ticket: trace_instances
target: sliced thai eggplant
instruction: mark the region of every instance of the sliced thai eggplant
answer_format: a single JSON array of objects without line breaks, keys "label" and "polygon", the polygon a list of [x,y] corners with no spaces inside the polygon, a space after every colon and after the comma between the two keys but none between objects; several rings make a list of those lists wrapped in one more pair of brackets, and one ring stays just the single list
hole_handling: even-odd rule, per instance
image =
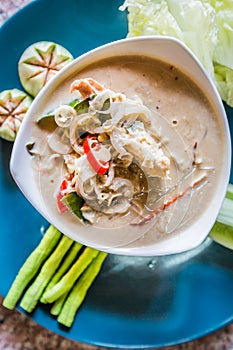
[{"label": "sliced thai eggplant", "polygon": [[24,88],[31,96],[35,97],[47,82],[60,70],[68,63],[73,60],[73,57],[69,51],[62,46],[53,42],[45,41],[40,41],[42,42],[37,42],[28,47],[23,53],[19,61],[18,66],[18,71],[21,83]]},{"label": "sliced thai eggplant", "polygon": [[5,90],[0,93],[0,137],[1,137],[9,141],[14,141],[23,119],[27,111],[31,104],[33,99],[26,93],[20,90],[16,89],[9,90]]}]

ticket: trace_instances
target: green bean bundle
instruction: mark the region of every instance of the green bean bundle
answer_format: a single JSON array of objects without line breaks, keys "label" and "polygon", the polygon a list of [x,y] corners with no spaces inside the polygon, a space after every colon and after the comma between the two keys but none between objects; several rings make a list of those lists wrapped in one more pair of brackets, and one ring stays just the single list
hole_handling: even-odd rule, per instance
[{"label": "green bean bundle", "polygon": [[88,290],[97,276],[105,259],[107,254],[92,248],[86,247],[65,236],[53,226],[51,225],[45,233],[39,244],[29,256],[19,271],[7,295],[3,301],[3,306],[9,309],[13,309],[17,304],[21,298],[20,306],[26,311],[30,313],[33,311],[39,302],[46,303],[51,303],[51,314],[56,315],[58,322],[68,327],[72,325],[77,311],[84,300]]}]

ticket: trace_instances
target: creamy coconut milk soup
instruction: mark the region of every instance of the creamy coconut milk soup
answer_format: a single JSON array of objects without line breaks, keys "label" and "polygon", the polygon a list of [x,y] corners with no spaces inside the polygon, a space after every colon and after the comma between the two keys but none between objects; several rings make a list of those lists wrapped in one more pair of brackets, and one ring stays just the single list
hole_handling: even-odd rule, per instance
[{"label": "creamy coconut milk soup", "polygon": [[53,95],[48,97],[47,102],[34,118],[36,126],[28,147],[38,184],[48,215],[54,214],[59,220],[64,220],[76,232],[104,246],[130,246],[147,245],[180,232],[183,228],[191,225],[202,213],[213,196],[214,190],[219,178],[223,160],[221,155],[224,154],[223,130],[220,122],[207,99],[191,79],[174,66],[148,57],[124,56],[104,60],[91,65],[68,79]]}]

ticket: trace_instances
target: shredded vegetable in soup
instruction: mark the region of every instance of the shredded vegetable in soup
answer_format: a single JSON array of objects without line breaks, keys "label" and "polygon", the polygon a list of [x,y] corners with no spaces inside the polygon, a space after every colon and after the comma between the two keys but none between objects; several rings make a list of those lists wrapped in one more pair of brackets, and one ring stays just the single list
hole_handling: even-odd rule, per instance
[{"label": "shredded vegetable in soup", "polygon": [[[198,217],[212,195],[222,160],[217,154],[216,146],[221,153],[221,126],[207,99],[190,79],[174,67],[159,61],[147,58],[136,58],[132,56],[98,62],[78,73],[73,79],[69,79],[55,98],[56,104],[47,104],[53,107],[37,117],[36,123],[38,127],[32,143],[27,145],[28,150],[32,157],[32,164],[38,177],[38,182],[49,210],[55,211],[74,225],[74,220],[95,228],[110,228],[117,231],[119,236],[116,245],[122,242],[129,243],[125,237],[129,231],[130,241],[141,237],[143,232],[150,230],[149,240],[161,239],[164,235],[179,232],[183,225],[188,225]],[[128,226],[125,233],[118,228]],[[96,235],[96,232],[89,230],[87,234]],[[106,234],[101,238],[106,242]],[[141,232],[139,227],[146,227]]]},{"label": "shredded vegetable in soup", "polygon": [[[60,105],[50,114],[54,119],[56,130],[48,136],[48,146],[57,154],[62,155],[65,167],[65,174],[57,194],[57,203],[58,209],[61,213],[70,209],[75,212],[78,208],[78,215],[80,219],[93,223],[100,212],[105,215],[125,214],[132,206],[137,211],[142,212],[146,203],[148,192],[148,177],[165,179],[169,177],[170,165],[170,159],[165,153],[158,138],[155,133],[154,114],[144,105],[140,99],[129,99],[123,94],[106,88],[92,78],[75,80],[71,85],[70,91],[78,90],[80,97],[68,105]],[[39,123],[48,118],[47,114],[39,119]]]}]

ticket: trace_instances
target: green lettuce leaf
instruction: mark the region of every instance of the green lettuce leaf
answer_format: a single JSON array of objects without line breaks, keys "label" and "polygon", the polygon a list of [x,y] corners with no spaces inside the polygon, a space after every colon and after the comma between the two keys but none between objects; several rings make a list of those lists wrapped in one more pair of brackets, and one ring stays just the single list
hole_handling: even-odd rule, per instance
[{"label": "green lettuce leaf", "polygon": [[123,10],[128,7],[129,11],[128,18],[128,24],[129,28],[128,37],[143,35],[154,35],[158,34],[172,36],[177,38],[183,41],[183,34],[176,21],[176,20],[170,12],[168,6],[167,1],[163,1],[133,0],[126,0],[124,4],[120,9]]},{"label": "green lettuce leaf", "polygon": [[233,61],[232,57],[233,49],[233,4],[232,0],[210,0],[211,5],[212,5],[216,12],[216,21],[218,29],[218,42],[215,48],[214,53],[214,57],[215,77],[217,88],[223,100],[227,102],[228,105],[233,106]]},{"label": "green lettuce leaf", "polygon": [[229,106],[233,106],[233,70],[225,66],[217,64],[215,64],[215,80],[217,88],[223,100],[226,101]]},{"label": "green lettuce leaf", "polygon": [[218,41],[214,53],[214,61],[217,63],[227,67],[228,68],[233,69],[233,61],[232,57],[233,49],[233,1],[226,1],[228,0],[220,1],[212,0],[211,3],[215,10],[216,14],[216,21],[218,29]]}]

